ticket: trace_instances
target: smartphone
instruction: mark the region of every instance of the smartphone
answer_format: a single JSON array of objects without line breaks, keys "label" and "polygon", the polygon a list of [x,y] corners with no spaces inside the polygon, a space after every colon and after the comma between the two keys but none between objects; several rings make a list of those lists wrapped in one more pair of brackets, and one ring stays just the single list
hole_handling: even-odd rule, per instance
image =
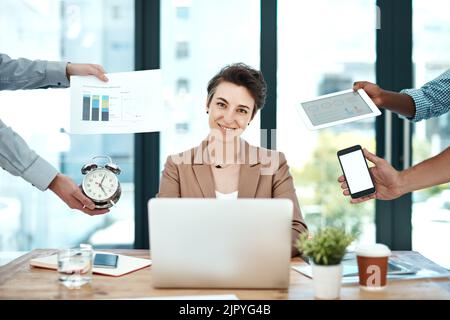
[{"label": "smartphone", "polygon": [[337,154],[341,167],[347,183],[351,198],[355,199],[375,193],[375,188],[367,163],[360,145],[356,145],[339,151],[338,150]]},{"label": "smartphone", "polygon": [[115,268],[117,267],[118,259],[118,255],[112,254],[108,254],[96,253],[94,259],[94,267],[103,268]]}]

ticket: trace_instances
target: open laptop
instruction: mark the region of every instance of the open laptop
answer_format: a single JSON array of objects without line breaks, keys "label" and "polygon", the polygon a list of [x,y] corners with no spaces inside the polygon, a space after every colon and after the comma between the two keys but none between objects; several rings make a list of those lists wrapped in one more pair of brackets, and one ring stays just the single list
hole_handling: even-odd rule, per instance
[{"label": "open laptop", "polygon": [[291,229],[293,210],[293,205],[290,199],[240,199],[236,200],[160,198],[150,200],[148,204],[149,214],[150,246],[152,262],[153,287],[183,288],[287,288],[289,283],[291,240]]}]

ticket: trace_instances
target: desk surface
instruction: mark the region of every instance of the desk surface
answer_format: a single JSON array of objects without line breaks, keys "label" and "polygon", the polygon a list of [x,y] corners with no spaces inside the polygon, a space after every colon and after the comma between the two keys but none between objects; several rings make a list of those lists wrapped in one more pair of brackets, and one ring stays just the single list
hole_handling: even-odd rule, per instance
[{"label": "desk surface", "polygon": [[[254,290],[232,289],[156,289],[152,287],[152,278],[151,267],[146,268],[118,278],[98,275],[93,275],[92,283],[84,286],[80,289],[72,290],[66,288],[58,283],[56,271],[36,268],[29,266],[29,260],[36,257],[49,255],[57,250],[40,250],[33,251],[12,261],[7,265],[0,267],[0,299],[125,299],[149,297],[154,297],[206,295],[235,295],[240,299],[253,299],[257,300],[272,299],[314,299],[314,294],[312,280],[291,269],[290,274],[290,287],[286,290]],[[341,299],[450,299],[450,278],[434,278],[435,279],[399,280],[390,280],[386,289],[380,292],[367,292],[359,289],[358,284],[343,284],[341,291]],[[104,250],[122,254],[145,258],[149,258],[149,252],[145,250]],[[294,258],[291,265],[300,265],[305,263],[299,258]]]}]

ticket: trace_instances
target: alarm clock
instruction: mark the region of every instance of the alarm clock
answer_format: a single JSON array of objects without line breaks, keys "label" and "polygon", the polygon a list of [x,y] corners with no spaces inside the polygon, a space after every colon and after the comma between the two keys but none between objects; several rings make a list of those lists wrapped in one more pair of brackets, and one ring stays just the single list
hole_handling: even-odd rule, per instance
[{"label": "alarm clock", "polygon": [[[109,156],[95,156],[91,161],[82,167],[81,172],[84,175],[81,187],[83,193],[94,202],[96,209],[102,209],[109,208],[116,204],[121,195],[121,187],[117,176],[120,174],[121,170],[116,164],[114,164]],[[94,161],[99,158],[104,158],[109,161],[103,166],[101,166]]]}]

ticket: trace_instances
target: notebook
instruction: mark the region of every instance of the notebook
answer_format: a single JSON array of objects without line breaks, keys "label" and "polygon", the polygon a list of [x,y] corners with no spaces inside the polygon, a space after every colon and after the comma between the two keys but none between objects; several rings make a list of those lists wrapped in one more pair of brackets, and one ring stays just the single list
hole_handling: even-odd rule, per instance
[{"label": "notebook", "polygon": [[[149,259],[137,258],[135,257],[117,254],[119,256],[117,268],[103,268],[93,267],[93,273],[96,274],[118,277],[138,270],[142,269],[151,265],[152,261]],[[35,258],[30,260],[30,265],[34,267],[50,269],[57,270],[57,253],[49,256]],[[100,253],[109,253],[107,252],[97,252]]]}]

